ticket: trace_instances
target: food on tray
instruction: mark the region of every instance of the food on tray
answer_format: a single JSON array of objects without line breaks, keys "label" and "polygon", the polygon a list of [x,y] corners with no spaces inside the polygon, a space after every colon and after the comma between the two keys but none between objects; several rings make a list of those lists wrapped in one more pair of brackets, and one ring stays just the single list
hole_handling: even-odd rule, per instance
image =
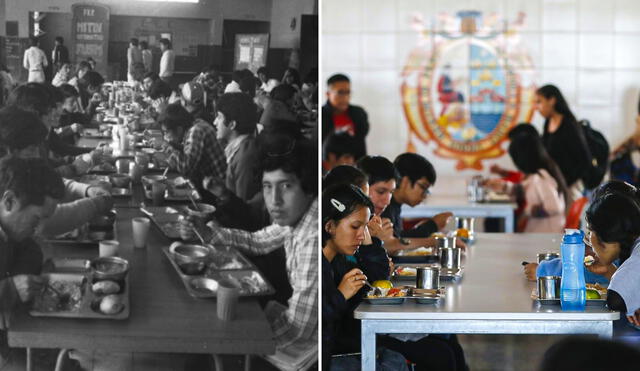
[{"label": "food on tray", "polygon": [[223,276],[241,287],[241,292],[248,294],[256,294],[266,289],[266,284],[265,282],[258,272],[252,271],[248,274],[243,273],[241,274],[232,274],[230,273]]},{"label": "food on tray", "polygon": [[404,256],[424,256],[431,255],[432,253],[432,248],[423,247],[419,247],[419,248],[405,252]]},{"label": "food on tray", "polygon": [[469,232],[467,229],[463,228],[458,228],[456,232],[456,237],[465,238],[469,238]]},{"label": "food on tray", "polygon": [[120,291],[120,286],[116,282],[109,280],[106,280],[97,282],[92,285],[92,291],[99,295],[107,295],[114,294]]},{"label": "food on tray", "polygon": [[407,289],[401,288],[391,288],[387,290],[381,290],[380,294],[378,295],[377,296],[373,289],[367,294],[367,298],[373,299],[380,298],[404,297],[407,295]]},{"label": "food on tray", "polygon": [[396,274],[400,276],[416,276],[417,274],[417,269],[412,267],[400,267],[396,268]]},{"label": "food on tray", "polygon": [[113,274],[122,273],[126,268],[124,265],[120,264],[116,264],[109,262],[98,262],[95,266],[96,271],[97,271],[104,274]]},{"label": "food on tray", "polygon": [[232,250],[226,251],[214,249],[212,255],[212,262],[216,269],[226,270],[235,269],[239,269],[248,268],[249,266],[245,261],[245,260],[240,258],[238,254]]},{"label": "food on tray", "polygon": [[102,313],[110,315],[111,314],[116,314],[122,310],[124,305],[122,299],[119,295],[108,295],[101,300],[99,308]]},{"label": "food on tray", "polygon": [[174,221],[170,222],[162,223],[160,226],[164,234],[168,236],[179,236],[180,228],[180,222],[178,221]]},{"label": "food on tray", "polygon": [[597,290],[593,289],[587,289],[586,292],[586,299],[590,299],[592,300],[597,299],[601,299],[601,295],[600,294]]},{"label": "food on tray", "polygon": [[93,167],[90,171],[99,172],[116,172],[116,167],[113,165],[107,162],[104,163]]},{"label": "food on tray", "polygon": [[377,280],[372,283],[372,286],[375,287],[386,289],[390,289],[393,288],[393,283],[392,285],[391,281],[385,280]]},{"label": "food on tray", "polygon": [[41,312],[69,312],[78,311],[80,307],[82,296],[82,283],[75,281],[50,281],[49,284],[53,289],[47,287],[34,305],[34,309]]},{"label": "food on tray", "polygon": [[595,258],[593,256],[589,255],[588,255],[584,257],[584,265],[586,266],[590,266],[595,262]]}]

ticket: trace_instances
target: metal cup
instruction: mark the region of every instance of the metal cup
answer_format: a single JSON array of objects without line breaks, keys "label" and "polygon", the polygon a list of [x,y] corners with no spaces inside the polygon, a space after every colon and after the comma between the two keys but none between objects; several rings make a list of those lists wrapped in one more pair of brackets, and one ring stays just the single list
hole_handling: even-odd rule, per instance
[{"label": "metal cup", "polygon": [[556,259],[554,258],[559,258],[559,254],[555,252],[548,252],[544,253],[541,253],[537,254],[537,262],[538,264],[542,262],[542,261]]},{"label": "metal cup", "polygon": [[455,247],[456,243],[456,237],[454,236],[449,237],[445,236],[435,236],[434,238],[436,242],[436,246],[437,254],[440,255],[441,250],[446,248]]},{"label": "metal cup", "polygon": [[538,277],[537,282],[538,298],[545,300],[560,299],[560,293],[561,277],[555,276],[541,276],[543,277]]},{"label": "metal cup", "polygon": [[469,232],[470,236],[474,231],[475,218],[471,217],[456,217],[455,219],[456,223],[456,227],[459,229],[461,228],[465,229]]},{"label": "metal cup", "polygon": [[417,272],[416,287],[420,289],[439,289],[439,269],[436,267],[418,267]]},{"label": "metal cup", "polygon": [[452,247],[449,247],[441,249],[440,254],[440,263],[443,268],[450,269],[459,269],[461,264],[460,263],[461,261],[460,248]]}]

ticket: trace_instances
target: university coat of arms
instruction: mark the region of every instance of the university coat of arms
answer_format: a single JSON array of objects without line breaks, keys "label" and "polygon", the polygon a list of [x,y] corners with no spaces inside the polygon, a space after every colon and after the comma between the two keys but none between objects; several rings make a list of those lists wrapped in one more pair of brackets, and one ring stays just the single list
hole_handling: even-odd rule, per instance
[{"label": "university coat of arms", "polygon": [[403,69],[401,91],[403,108],[410,130],[408,150],[415,151],[414,140],[425,142],[433,141],[437,144],[436,155],[447,158],[457,159],[456,169],[482,169],[481,159],[500,157],[504,152],[500,144],[505,140],[510,128],[520,121],[530,121],[532,113],[532,96],[536,88],[524,71],[533,72],[533,65],[518,37],[517,29],[524,19],[523,13],[513,24],[508,24],[494,15],[483,20],[481,13],[476,11],[460,11],[454,17],[443,15],[438,18],[437,30],[427,30],[420,16],[414,16],[413,27],[420,35],[418,44],[411,52]]}]

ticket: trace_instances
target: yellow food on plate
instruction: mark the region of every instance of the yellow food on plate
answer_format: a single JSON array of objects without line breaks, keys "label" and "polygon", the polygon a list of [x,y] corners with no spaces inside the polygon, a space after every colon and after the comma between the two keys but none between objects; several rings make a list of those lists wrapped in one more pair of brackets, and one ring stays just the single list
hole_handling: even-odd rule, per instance
[{"label": "yellow food on plate", "polygon": [[375,287],[386,289],[390,289],[393,288],[393,284],[390,281],[386,280],[377,280],[372,283],[372,286]]},{"label": "yellow food on plate", "polygon": [[417,272],[415,268],[405,267],[401,267],[396,270],[397,274],[403,276],[414,276],[418,273]]},{"label": "yellow food on plate", "polygon": [[601,299],[601,295],[600,294],[597,290],[593,289],[587,289],[586,292],[586,299]]},{"label": "yellow food on plate", "polygon": [[469,238],[469,232],[467,229],[463,228],[458,228],[456,232],[456,236],[462,238]]},{"label": "yellow food on plate", "polygon": [[584,264],[585,266],[589,266],[593,264],[595,262],[595,258],[593,256],[589,255],[588,255],[584,257]]}]

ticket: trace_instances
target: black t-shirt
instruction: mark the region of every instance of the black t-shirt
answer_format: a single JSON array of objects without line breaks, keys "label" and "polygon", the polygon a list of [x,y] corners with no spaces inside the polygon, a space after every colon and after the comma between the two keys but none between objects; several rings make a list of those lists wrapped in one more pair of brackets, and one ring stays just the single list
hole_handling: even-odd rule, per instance
[{"label": "black t-shirt", "polygon": [[549,119],[545,122],[542,140],[545,147],[550,156],[556,163],[565,179],[566,183],[569,187],[585,174],[591,162],[591,155],[586,144],[586,140],[583,133],[577,123],[571,121],[565,117],[562,121],[560,127],[553,133],[548,132]]}]

